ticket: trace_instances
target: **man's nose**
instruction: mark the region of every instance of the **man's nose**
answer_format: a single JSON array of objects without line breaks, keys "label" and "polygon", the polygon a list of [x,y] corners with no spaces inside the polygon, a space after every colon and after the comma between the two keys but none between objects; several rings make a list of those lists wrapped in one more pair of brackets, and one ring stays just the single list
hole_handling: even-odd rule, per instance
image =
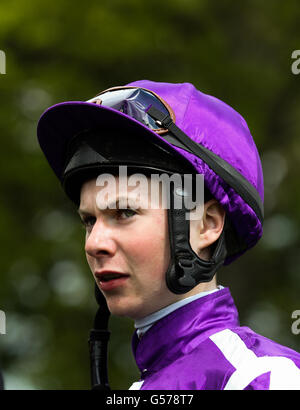
[{"label": "man's nose", "polygon": [[106,225],[104,221],[98,219],[93,226],[91,231],[87,234],[86,238],[85,247],[85,252],[89,255],[93,257],[108,256],[113,256],[116,251],[116,243],[113,237],[112,233],[112,229]]}]

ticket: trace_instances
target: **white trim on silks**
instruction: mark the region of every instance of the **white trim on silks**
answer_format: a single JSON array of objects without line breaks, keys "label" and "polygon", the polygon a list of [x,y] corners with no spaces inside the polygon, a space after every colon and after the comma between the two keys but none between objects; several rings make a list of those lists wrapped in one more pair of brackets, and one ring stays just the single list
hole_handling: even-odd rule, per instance
[{"label": "white trim on silks", "polygon": [[300,390],[300,370],[291,359],[279,356],[268,356],[258,357],[252,350],[248,349],[246,345],[238,335],[229,329],[225,329],[209,337],[221,351],[225,357],[236,369],[230,377],[223,390],[241,390],[245,388],[257,377],[265,373],[270,372],[270,390]]},{"label": "white trim on silks", "polygon": [[128,390],[140,390],[141,387],[144,382],[144,380],[136,382],[134,382],[130,387]]}]

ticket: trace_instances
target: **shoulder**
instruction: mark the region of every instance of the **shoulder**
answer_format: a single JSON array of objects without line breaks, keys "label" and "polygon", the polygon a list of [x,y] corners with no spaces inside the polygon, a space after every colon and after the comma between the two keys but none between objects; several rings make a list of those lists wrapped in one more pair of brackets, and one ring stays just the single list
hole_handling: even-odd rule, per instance
[{"label": "shoulder", "polygon": [[233,329],[225,329],[213,334],[209,338],[215,346],[222,354],[225,360],[232,366],[234,370],[226,374],[224,381],[225,382],[224,389],[265,389],[270,390],[289,389],[300,389],[300,354],[290,349],[262,336],[257,334],[247,327],[241,327]]}]

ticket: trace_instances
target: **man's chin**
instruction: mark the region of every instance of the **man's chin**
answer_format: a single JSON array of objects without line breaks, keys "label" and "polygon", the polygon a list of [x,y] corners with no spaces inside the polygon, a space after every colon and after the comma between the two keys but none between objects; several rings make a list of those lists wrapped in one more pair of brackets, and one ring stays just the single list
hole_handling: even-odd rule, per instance
[{"label": "man's chin", "polygon": [[141,318],[141,308],[137,306],[130,306],[127,304],[122,305],[120,304],[116,305],[115,303],[108,303],[108,308],[111,314],[115,316],[123,317],[127,317],[132,319],[134,320],[140,318]]}]

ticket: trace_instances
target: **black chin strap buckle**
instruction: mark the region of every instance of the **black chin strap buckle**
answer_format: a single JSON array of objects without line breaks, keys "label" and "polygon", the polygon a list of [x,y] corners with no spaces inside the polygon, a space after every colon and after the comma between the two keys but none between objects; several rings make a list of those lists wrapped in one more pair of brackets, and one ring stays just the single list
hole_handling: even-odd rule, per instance
[{"label": "black chin strap buckle", "polygon": [[194,263],[192,260],[188,259],[180,259],[177,263],[177,267],[178,267],[182,270],[183,275],[178,278],[178,281],[180,285],[191,288],[195,287],[197,284],[193,276],[192,275],[195,270]]}]

